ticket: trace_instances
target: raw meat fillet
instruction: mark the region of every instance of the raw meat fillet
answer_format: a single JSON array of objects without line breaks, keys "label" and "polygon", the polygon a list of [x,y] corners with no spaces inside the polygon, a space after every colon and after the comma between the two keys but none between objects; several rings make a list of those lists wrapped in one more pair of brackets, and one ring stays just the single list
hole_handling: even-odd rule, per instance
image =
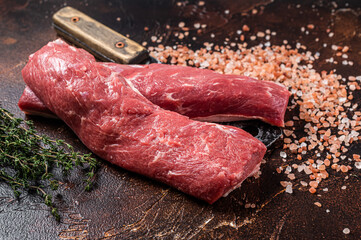
[{"label": "raw meat fillet", "polygon": [[[242,120],[247,119],[260,119],[273,125],[280,126],[284,126],[284,116],[290,95],[286,88],[275,83],[267,81],[262,81],[243,76],[231,75],[223,75],[210,70],[200,69],[189,67],[160,64],[140,65],[124,65],[112,63],[98,63],[107,66],[115,72],[119,73],[144,96],[153,103],[165,109],[177,112],[181,114],[197,120],[216,122],[225,122]],[[19,106],[24,112],[32,114],[42,113],[44,106],[30,90],[26,89],[23,94],[19,102]]]},{"label": "raw meat fillet", "polygon": [[18,103],[19,108],[24,112],[29,115],[38,115],[52,118],[52,117],[56,118],[56,117],[44,104],[34,93],[28,86],[26,86],[22,95]]},{"label": "raw meat fillet", "polygon": [[225,122],[242,120],[247,119],[260,119],[275,126],[284,126],[284,117],[290,94],[285,87],[270,81],[262,81],[244,76],[220,74],[211,70],[180,66],[161,64],[139,65],[124,65],[112,63],[104,63],[115,71],[118,72],[144,96],[153,103],[165,109],[177,112],[196,120],[216,122]]},{"label": "raw meat fillet", "polygon": [[72,47],[59,40],[50,43],[29,57],[29,61],[22,71],[24,80],[29,87],[44,104],[48,108],[68,125],[88,148],[100,157],[128,170],[133,171],[168,184],[186,193],[211,203],[240,186],[244,179],[258,171],[261,160],[265,154],[266,148],[262,143],[241,129],[210,123],[194,121],[183,115],[162,109],[149,101],[128,84],[121,75],[113,71],[105,65],[97,62],[84,50]]}]

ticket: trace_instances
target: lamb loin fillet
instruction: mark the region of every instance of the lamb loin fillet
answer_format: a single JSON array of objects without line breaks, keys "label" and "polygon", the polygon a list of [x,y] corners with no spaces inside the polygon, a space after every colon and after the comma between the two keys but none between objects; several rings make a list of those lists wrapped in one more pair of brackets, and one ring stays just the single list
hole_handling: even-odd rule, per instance
[{"label": "lamb loin fillet", "polygon": [[153,104],[127,83],[120,74],[112,70],[104,64],[96,62],[93,57],[84,50],[72,47],[59,40],[49,43],[37,52],[29,57],[29,61],[22,71],[23,79],[29,87],[48,109],[65,122],[88,148],[100,157],[128,170],[147,176],[165,183],[186,193],[211,203],[238,187],[249,176],[256,173],[267,148],[259,141],[244,131],[235,127],[221,126],[217,124],[194,121],[177,113],[165,110]]},{"label": "lamb loin fillet", "polygon": [[18,105],[21,110],[28,115],[36,115],[51,118],[56,118],[56,114],[55,116],[45,105],[35,94],[28,86],[26,86],[19,100]]},{"label": "lamb loin fillet", "polygon": [[160,64],[138,65],[124,65],[112,63],[103,63],[114,71],[118,72],[144,96],[153,103],[165,109],[177,112],[196,120],[215,122],[226,122],[243,120],[248,119],[259,119],[270,124],[277,126],[284,126],[284,117],[287,106],[290,93],[285,87],[270,81],[262,81],[244,76],[221,74],[211,70],[182,66]]},{"label": "lamb loin fillet", "polygon": [[[260,119],[273,125],[280,126],[284,126],[284,116],[290,95],[286,88],[275,83],[267,81],[262,81],[243,76],[220,74],[210,70],[189,67],[161,64],[139,65],[125,65],[113,63],[98,63],[108,67],[113,71],[122,75],[127,81],[131,85],[138,89],[140,93],[153,103],[165,109],[177,112],[196,120],[216,122],[225,122],[242,120],[247,119]],[[28,89],[25,90],[19,102],[19,106],[25,113],[32,114],[49,115],[48,111],[44,109],[45,105]]]}]

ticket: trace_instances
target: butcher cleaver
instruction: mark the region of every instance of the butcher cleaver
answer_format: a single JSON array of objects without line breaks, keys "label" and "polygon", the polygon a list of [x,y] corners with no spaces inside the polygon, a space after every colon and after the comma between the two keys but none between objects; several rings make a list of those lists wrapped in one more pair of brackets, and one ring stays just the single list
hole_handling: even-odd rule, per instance
[{"label": "butcher cleaver", "polygon": [[[146,48],[97,21],[85,14],[71,7],[65,7],[57,11],[53,16],[53,25],[58,34],[70,42],[77,46],[85,49],[100,60],[124,64],[140,64],[159,63],[156,59],[152,58]],[[243,129],[249,132],[261,141],[268,147],[278,139],[281,135],[281,129],[258,120],[250,120],[246,121],[242,121],[226,123],[221,123],[224,124],[235,126]]]},{"label": "butcher cleaver", "polygon": [[149,53],[147,49],[130,39],[104,25],[85,14],[71,7],[64,7],[53,15],[53,25],[58,34],[60,35],[70,42],[87,50],[100,60],[114,62],[124,64],[137,64],[149,62],[157,62],[154,58],[150,58]]}]

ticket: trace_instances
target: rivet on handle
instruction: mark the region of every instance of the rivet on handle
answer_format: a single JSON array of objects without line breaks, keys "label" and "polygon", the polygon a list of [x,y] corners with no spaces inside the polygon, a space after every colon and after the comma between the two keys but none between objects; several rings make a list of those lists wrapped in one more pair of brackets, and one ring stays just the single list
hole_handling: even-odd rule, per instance
[{"label": "rivet on handle", "polygon": [[116,43],[115,46],[115,47],[119,48],[123,48],[124,47],[124,43],[120,41]]},{"label": "rivet on handle", "polygon": [[77,16],[73,17],[72,16],[71,20],[74,24],[75,23],[79,21],[79,17],[75,17]]}]

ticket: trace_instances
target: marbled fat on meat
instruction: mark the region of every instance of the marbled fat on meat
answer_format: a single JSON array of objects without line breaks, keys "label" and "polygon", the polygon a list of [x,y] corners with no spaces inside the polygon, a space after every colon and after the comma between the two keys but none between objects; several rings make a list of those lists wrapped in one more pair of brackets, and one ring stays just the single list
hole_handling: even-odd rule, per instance
[{"label": "marbled fat on meat", "polygon": [[67,124],[77,135],[86,146],[97,155],[119,166],[165,183],[193,196],[212,203],[238,186],[250,175],[256,172],[267,148],[259,141],[241,129],[210,123],[194,121],[177,113],[165,110],[153,104],[131,87],[120,74],[113,71],[104,64],[98,63],[83,50],[72,47],[59,40],[50,43],[29,57],[29,61],[22,72],[24,80],[29,87],[44,104],[48,108]]},{"label": "marbled fat on meat", "polygon": [[[160,64],[140,65],[125,65],[113,63],[98,63],[103,64],[124,77],[130,85],[134,86],[142,95],[155,104],[165,109],[177,112],[181,114],[197,120],[216,122],[225,122],[242,120],[247,119],[260,119],[273,125],[280,126],[284,126],[284,116],[287,106],[290,94],[286,88],[275,83],[267,81],[262,81],[243,76],[220,74],[210,70],[189,67]],[[19,102],[19,107],[25,112],[29,114],[43,113],[44,109],[44,105],[30,91],[26,89]]]}]

